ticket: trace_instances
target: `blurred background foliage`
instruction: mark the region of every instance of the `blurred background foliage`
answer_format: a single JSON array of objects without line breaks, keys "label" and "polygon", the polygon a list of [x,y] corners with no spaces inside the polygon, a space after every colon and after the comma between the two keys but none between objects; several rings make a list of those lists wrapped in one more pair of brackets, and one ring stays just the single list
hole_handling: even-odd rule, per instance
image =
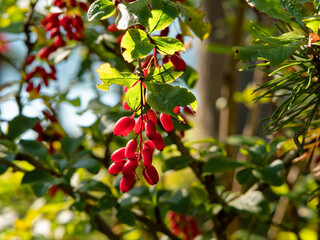
[{"label": "blurred background foliage", "polygon": [[[296,239],[309,240],[318,239],[320,235],[318,174],[319,152],[318,148],[319,128],[317,121],[318,107],[310,128],[297,135],[299,126],[305,124],[305,118],[293,119],[285,129],[277,128],[275,132],[267,136],[263,134],[264,123],[259,120],[271,115],[279,105],[279,98],[269,97],[266,88],[251,92],[272,78],[267,76],[275,69],[267,67],[261,71],[256,68],[254,57],[248,53],[242,60],[248,60],[254,67],[234,59],[233,46],[251,45],[251,35],[256,36],[254,27],[262,29],[266,36],[278,36],[291,25],[295,31],[297,25],[273,19],[262,13],[264,4],[285,3],[277,0],[261,1],[247,1],[262,6],[259,11],[240,0],[176,1],[194,8],[201,6],[206,13],[205,22],[209,21],[212,26],[211,35],[201,43],[195,38],[191,38],[191,29],[181,29],[184,25],[175,20],[170,27],[170,36],[175,37],[179,32],[184,32],[187,53],[183,55],[189,68],[174,84],[189,88],[198,98],[199,110],[195,115],[186,109],[182,112],[190,125],[182,125],[175,121],[175,133],[165,135],[166,148],[161,152],[157,152],[154,161],[161,177],[157,186],[150,187],[142,181],[136,181],[134,189],[124,194],[119,191],[120,176],[110,175],[107,170],[112,152],[126,144],[127,140],[113,135],[112,130],[115,122],[121,117],[127,115],[121,104],[124,98],[122,88],[112,85],[108,93],[95,88],[100,81],[96,69],[103,63],[108,62],[121,71],[133,71],[134,67],[123,60],[117,38],[124,32],[109,32],[108,27],[115,19],[88,22],[86,12],[80,6],[68,8],[69,14],[80,15],[84,23],[84,36],[79,39],[68,39],[67,43],[49,56],[48,60],[37,57],[40,50],[54,43],[40,22],[50,12],[62,12],[51,1],[41,0],[37,1],[8,0],[0,2],[0,75],[1,79],[0,200],[0,239],[209,239]],[[52,64],[57,69],[46,87],[40,74],[35,76],[32,88],[28,92],[27,74],[39,66],[52,73]],[[318,15],[319,1],[289,1],[302,6],[308,11],[303,16]],[[263,67],[268,65],[266,56],[257,62]],[[296,143],[297,139],[306,143],[301,152]],[[27,64],[29,55],[37,55],[36,61]],[[288,13],[297,17],[289,8],[281,7]],[[307,45],[308,37],[304,32],[303,45]],[[262,95],[268,96],[257,103],[256,98]],[[252,43],[258,45],[262,39],[255,38]],[[201,18],[201,13],[195,11],[194,15]],[[239,68],[252,70],[238,72]],[[41,91],[35,88],[41,83]],[[310,96],[318,96],[312,92]]]}]

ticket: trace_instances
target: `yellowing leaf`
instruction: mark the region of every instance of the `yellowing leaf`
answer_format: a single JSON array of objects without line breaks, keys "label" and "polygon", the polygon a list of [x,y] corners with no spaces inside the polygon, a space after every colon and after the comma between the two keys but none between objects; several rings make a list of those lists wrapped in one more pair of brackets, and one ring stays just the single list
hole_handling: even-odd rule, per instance
[{"label": "yellowing leaf", "polygon": [[128,87],[131,87],[138,79],[139,81],[139,77],[131,73],[123,73],[119,72],[116,68],[112,67],[109,63],[105,63],[105,64],[100,65],[100,67],[96,70],[99,75],[100,78],[103,83],[102,84],[98,84],[97,87],[98,88],[102,90],[108,91],[111,84],[116,84]]}]

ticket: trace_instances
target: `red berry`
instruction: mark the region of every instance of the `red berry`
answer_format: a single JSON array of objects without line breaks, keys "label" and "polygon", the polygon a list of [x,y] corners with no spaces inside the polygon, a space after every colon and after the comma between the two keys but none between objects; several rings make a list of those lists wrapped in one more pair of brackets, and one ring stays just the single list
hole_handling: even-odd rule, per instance
[{"label": "red berry", "polygon": [[41,84],[39,84],[35,89],[36,92],[39,93],[41,88]]},{"label": "red berry", "polygon": [[169,28],[167,27],[161,31],[160,36],[167,36],[169,32]]},{"label": "red berry", "polygon": [[169,62],[169,57],[167,56],[165,56],[162,61],[164,65],[165,64]]},{"label": "red berry", "polygon": [[148,74],[148,70],[150,69],[146,68],[143,70],[143,74],[145,78]]},{"label": "red berry", "polygon": [[185,106],[183,109],[185,113],[192,115],[196,114],[195,113],[189,106]]},{"label": "red berry", "polygon": [[50,32],[50,38],[54,38],[56,36],[61,35],[59,27],[57,27],[53,28]]},{"label": "red berry", "polygon": [[114,161],[118,161],[122,160],[126,158],[125,153],[125,147],[123,147],[113,152],[111,156],[111,160]]},{"label": "red berry", "polygon": [[58,35],[54,37],[54,44],[57,48],[59,47],[63,47],[67,44],[66,43],[61,35]]},{"label": "red berry", "polygon": [[151,181],[149,177],[146,173],[146,169],[143,169],[142,174],[144,178],[149,185],[154,185],[152,181]]},{"label": "red berry", "polygon": [[148,55],[145,59],[141,64],[141,68],[144,68],[142,69],[147,68],[147,66],[148,66],[150,61],[153,56],[154,55]]},{"label": "red berry", "polygon": [[73,15],[72,20],[72,24],[79,32],[79,30],[83,30],[84,28],[84,24],[82,18],[78,15]]},{"label": "red berry", "polygon": [[125,154],[126,158],[131,159],[135,159],[136,157],[137,141],[135,139],[131,139],[127,144],[125,150]]},{"label": "red berry", "polygon": [[69,3],[71,7],[76,7],[76,1],[74,0],[69,0]]},{"label": "red berry", "polygon": [[89,11],[88,10],[88,5],[86,3],[82,2],[78,2],[78,4],[82,11],[83,10],[85,12]]},{"label": "red berry", "polygon": [[156,135],[151,141],[154,146],[157,150],[162,151],[164,149],[165,145],[164,141],[162,137],[159,133],[156,133]]},{"label": "red berry", "polygon": [[147,111],[146,116],[147,114],[147,120],[152,121],[156,127],[157,123],[157,117],[156,113],[152,110],[148,110],[150,111]]},{"label": "red berry", "polygon": [[148,177],[150,181],[152,184],[152,185],[156,184],[159,180],[159,176],[157,171],[155,167],[152,165],[149,166],[145,168],[145,173]]},{"label": "red berry", "polygon": [[135,178],[135,173],[132,174],[127,176],[123,176],[121,181],[120,182],[120,190],[123,192],[128,192],[131,188],[134,182]]},{"label": "red berry", "polygon": [[37,71],[36,70],[35,68],[34,70],[26,75],[26,81],[29,82],[31,78],[32,79],[33,78]]},{"label": "red berry", "polygon": [[176,39],[177,39],[183,43],[184,43],[183,37],[182,34],[177,34]]},{"label": "red berry", "polygon": [[134,160],[128,160],[123,167],[122,172],[123,175],[125,176],[129,176],[133,173],[134,173],[135,170],[138,166],[138,162],[135,158]]},{"label": "red berry", "polygon": [[120,135],[123,136],[127,136],[133,129],[135,125],[135,121],[129,117],[121,117],[116,123],[113,129],[114,134],[118,136]]},{"label": "red berry", "polygon": [[167,132],[173,131],[174,129],[173,123],[171,118],[170,115],[162,113],[160,115],[160,121],[162,125]]},{"label": "red berry", "polygon": [[186,69],[186,64],[182,58],[176,54],[175,54],[171,56],[170,59],[171,62],[176,69],[180,71],[185,71]]},{"label": "red berry", "polygon": [[33,89],[33,83],[31,82],[29,82],[26,88],[26,91],[29,92]]},{"label": "red berry", "polygon": [[35,55],[32,54],[28,56],[26,62],[27,65],[31,64],[35,59]]},{"label": "red berry", "polygon": [[109,173],[112,174],[116,174],[122,171],[122,170],[124,166],[127,161],[125,160],[122,160],[112,163],[108,169]]},{"label": "red berry", "polygon": [[152,121],[150,120],[148,120],[145,125],[146,125],[146,134],[148,138],[149,140],[150,138],[150,140],[154,138],[156,134],[156,127]]},{"label": "red berry", "polygon": [[51,186],[48,190],[48,195],[52,198],[55,196],[59,189],[60,188],[56,185]]},{"label": "red berry", "polygon": [[145,125],[141,118],[141,115],[137,120],[135,124],[134,131],[135,134],[138,134],[143,131],[143,130],[145,126],[143,125]]},{"label": "red berry", "polygon": [[144,148],[142,152],[143,165],[146,167],[150,166],[152,163],[153,154],[152,151],[147,148]]},{"label": "red berry", "polygon": [[109,30],[107,31],[114,33],[119,31],[119,30],[116,26],[115,24],[110,24],[112,25],[109,25],[107,29]]},{"label": "red berry", "polygon": [[65,14],[64,14],[62,18],[59,20],[59,24],[67,31],[71,30],[72,19],[69,15]]},{"label": "red berry", "polygon": [[131,110],[126,101],[125,99],[122,104],[124,109],[127,110]]},{"label": "red berry", "polygon": [[120,44],[125,33],[123,33],[119,35],[116,40],[118,44],[119,43]]},{"label": "red berry", "polygon": [[124,92],[127,92],[128,91],[128,87],[124,86]]},{"label": "red berry", "polygon": [[176,114],[180,113],[180,106],[176,106],[173,110],[174,113]]},{"label": "red berry", "polygon": [[143,149],[149,149],[152,153],[153,155],[154,151],[154,146],[152,142],[148,140],[149,141],[145,141],[143,147]]}]

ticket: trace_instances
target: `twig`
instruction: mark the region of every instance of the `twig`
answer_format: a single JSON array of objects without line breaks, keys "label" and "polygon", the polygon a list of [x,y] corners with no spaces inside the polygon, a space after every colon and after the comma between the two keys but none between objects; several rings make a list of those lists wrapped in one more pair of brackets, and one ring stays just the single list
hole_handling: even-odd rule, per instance
[{"label": "twig", "polygon": [[14,172],[17,171],[21,172],[26,173],[27,171],[21,168],[13,163],[8,161],[3,158],[0,157],[0,164],[2,164],[8,167],[11,167]]}]

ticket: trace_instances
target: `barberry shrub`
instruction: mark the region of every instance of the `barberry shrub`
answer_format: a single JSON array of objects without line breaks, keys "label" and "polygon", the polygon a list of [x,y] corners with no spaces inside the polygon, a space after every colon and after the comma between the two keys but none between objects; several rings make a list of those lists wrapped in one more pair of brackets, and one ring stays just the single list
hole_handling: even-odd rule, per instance
[{"label": "barberry shrub", "polygon": [[[11,0],[0,3],[0,68],[13,74],[0,74],[1,80],[1,118],[0,161],[0,217],[5,219],[0,238],[35,239],[176,239],[316,239],[319,228],[317,221],[319,190],[317,181],[319,158],[318,84],[319,72],[319,5],[318,1],[247,0],[249,8],[230,0],[224,3],[228,13],[245,11],[249,20],[260,11],[276,19],[276,28],[270,30],[259,23],[250,24],[254,47],[236,47],[236,58],[245,61],[260,61],[242,70],[261,66],[266,74],[265,82],[252,94],[260,99],[269,98],[276,109],[266,127],[266,133],[276,132],[268,141],[260,137],[230,136],[222,141],[213,138],[198,140],[188,131],[192,126],[192,119],[197,110],[197,100],[191,91],[198,79],[197,72],[187,64],[185,53],[190,46],[191,38],[207,39],[212,26],[203,20],[204,14],[194,0],[137,0],[117,1],[53,0],[43,8],[43,1],[19,1]],[[75,117],[91,116],[91,123],[83,117],[78,125]],[[213,36],[224,35],[230,28],[226,27]],[[215,45],[218,54],[228,47]],[[238,154],[229,151],[233,145],[240,149]],[[226,22],[242,21],[230,15]],[[17,105],[15,116],[7,117],[14,109]],[[242,92],[243,99],[253,99]],[[238,155],[238,160],[227,157]],[[220,22],[214,26],[224,25]]]}]

